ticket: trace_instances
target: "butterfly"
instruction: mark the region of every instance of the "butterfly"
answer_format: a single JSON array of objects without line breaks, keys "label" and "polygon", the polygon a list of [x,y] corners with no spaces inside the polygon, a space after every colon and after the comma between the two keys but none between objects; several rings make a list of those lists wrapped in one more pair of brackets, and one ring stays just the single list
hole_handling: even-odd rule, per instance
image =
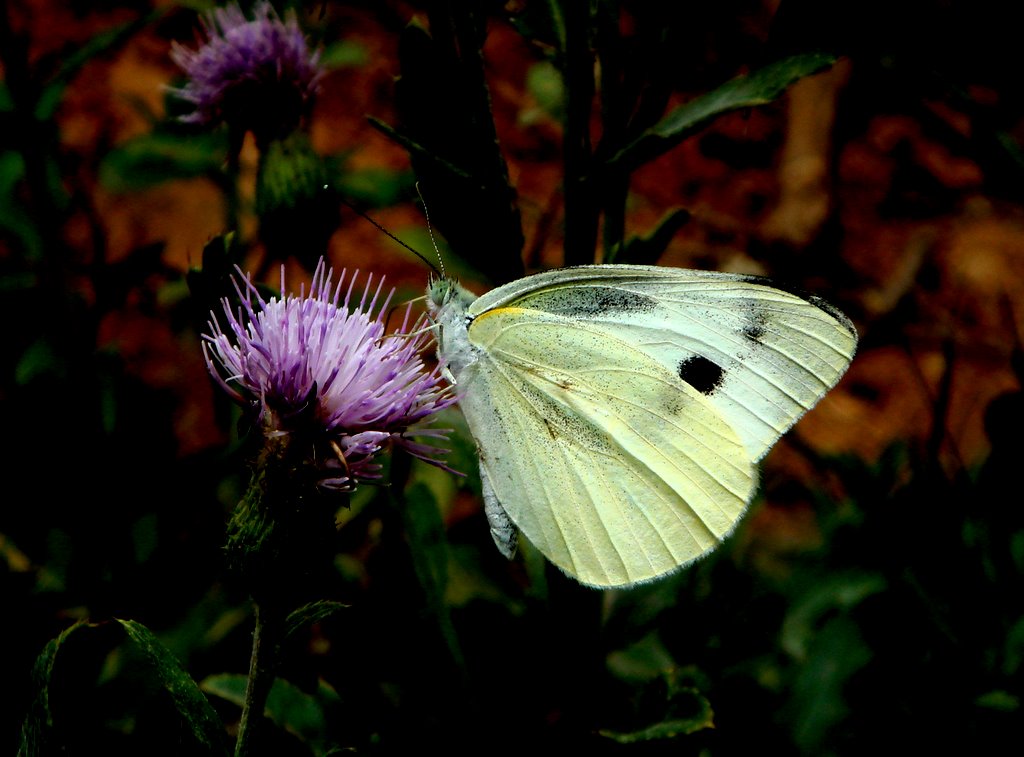
[{"label": "butterfly", "polygon": [[603,588],[629,586],[657,579],[708,553],[731,533],[757,489],[757,463],[776,441],[841,378],[853,358],[858,336],[849,318],[820,298],[786,291],[759,277],[652,266],[590,265],[552,270],[521,278],[477,297],[449,278],[435,279],[428,288],[428,308],[438,328],[438,359],[460,396],[459,404],[478,447],[483,499],[493,539],[504,556],[514,556],[519,532],[556,566],[585,585]]}]

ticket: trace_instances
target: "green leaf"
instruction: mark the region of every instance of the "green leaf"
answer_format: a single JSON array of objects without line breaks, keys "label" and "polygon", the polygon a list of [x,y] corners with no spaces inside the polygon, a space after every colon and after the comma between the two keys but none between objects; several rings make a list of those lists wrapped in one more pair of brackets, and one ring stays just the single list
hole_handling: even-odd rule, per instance
[{"label": "green leaf", "polygon": [[[669,740],[714,727],[714,714],[709,701],[695,684],[699,680],[703,680],[703,676],[693,668],[672,668],[661,673],[657,679],[649,682],[647,690],[663,690],[662,698],[663,717],[658,721],[637,729],[626,731],[603,729],[598,732],[604,737],[623,744]],[[642,707],[641,712],[646,713],[655,702],[650,700],[646,708]]]},{"label": "green leaf", "polygon": [[[181,668],[176,658],[141,624],[128,620],[115,621],[152,666],[157,684],[170,695],[178,715],[200,745],[211,755],[227,755],[227,748],[224,728],[209,703],[193,681]],[[81,662],[68,643],[72,638],[76,641],[87,633],[109,633],[118,626],[108,624],[98,625],[80,621],[49,642],[36,661],[32,671],[33,699],[22,727],[19,755],[23,757],[41,757],[66,751],[67,747],[51,706],[50,697],[55,668],[60,667],[64,672],[61,678],[67,678],[68,670],[79,671],[81,666],[62,663],[65,652],[73,659],[68,662]]]},{"label": "green leaf", "polygon": [[524,241],[515,187],[509,182],[508,168],[496,134],[482,48],[488,17],[483,8],[472,3],[459,5],[437,5],[428,12],[430,33],[417,21],[404,28],[399,43],[400,76],[395,83],[395,105],[404,140],[433,226],[446,238],[453,249],[492,281],[506,281],[523,275],[522,248]]},{"label": "green leaf", "polygon": [[871,661],[872,652],[863,639],[855,622],[847,616],[841,615],[828,620],[815,636],[793,682],[791,698],[788,705],[794,712],[786,719],[794,725],[793,737],[802,754],[820,754],[829,730],[842,721],[849,712],[844,689],[851,676]]},{"label": "green leaf", "polygon": [[551,61],[541,61],[530,67],[526,77],[526,88],[537,104],[537,108],[525,111],[518,119],[521,124],[527,125],[540,121],[545,115],[560,124],[565,122],[566,112],[566,99],[565,84],[560,70]]},{"label": "green leaf", "polygon": [[57,380],[65,379],[68,371],[64,358],[55,351],[51,343],[45,338],[39,338],[28,346],[17,362],[14,373],[16,383],[20,386],[25,386],[40,378],[51,377]]},{"label": "green leaf", "polygon": [[405,511],[406,528],[416,561],[416,568],[424,585],[431,587],[431,592],[442,596],[447,579],[447,542],[445,536],[443,523],[433,494],[425,485],[417,483],[409,488]]},{"label": "green leaf", "polygon": [[128,635],[153,666],[158,682],[171,697],[177,711],[197,741],[213,753],[226,754],[226,741],[223,726],[209,702],[194,681],[182,668],[176,657],[144,626],[134,621],[116,619]]},{"label": "green leaf", "polygon": [[651,232],[645,236],[636,236],[629,239],[622,248],[618,248],[603,262],[608,263],[615,262],[619,263],[653,265],[659,259],[678,230],[688,223],[692,216],[686,209],[676,209],[666,213]]},{"label": "green leaf", "polygon": [[824,623],[836,610],[845,610],[854,607],[868,597],[884,590],[887,584],[883,576],[871,573],[849,572],[831,575],[816,583],[802,596],[795,599],[782,625],[780,642],[784,650],[796,660],[806,660]]},{"label": "green leaf", "polygon": [[1016,675],[1024,662],[1024,617],[1020,617],[1010,628],[1006,635],[1002,666],[1002,673],[1008,677]]},{"label": "green leaf", "polygon": [[615,155],[610,162],[618,168],[630,171],[668,151],[716,117],[730,111],[766,104],[774,100],[789,86],[803,77],[816,73],[835,64],[836,56],[823,53],[810,53],[790,57],[746,75],[740,76],[674,110]]},{"label": "green leaf", "polygon": [[[27,259],[38,260],[42,258],[42,240],[38,230],[30,218],[19,198],[16,190],[25,173],[24,159],[20,153],[11,150],[0,153],[0,230],[5,230],[20,241]],[[0,86],[0,101],[2,101],[5,89]],[[0,102],[0,111],[4,109]]]},{"label": "green leaf", "polygon": [[[110,51],[129,40],[134,34],[167,13],[168,8],[155,10],[134,20],[100,32],[75,49],[72,53],[64,58],[59,68],[48,81],[68,83],[85,64],[94,58]],[[52,117],[52,113],[41,117],[37,112],[42,121]]]},{"label": "green leaf", "polygon": [[176,133],[156,131],[130,140],[113,149],[104,157],[99,170],[100,181],[109,191],[124,193],[157,185],[170,180],[220,175],[227,150],[223,133],[185,135]]},{"label": "green leaf", "polygon": [[446,160],[383,121],[373,116],[367,116],[368,123],[383,134],[402,146],[409,152],[411,156],[431,163],[435,169],[443,171],[453,177],[467,181],[472,178],[469,172]]},{"label": "green leaf", "polygon": [[70,636],[89,626],[86,622],[80,621],[66,629],[57,637],[49,641],[34,663],[31,676],[33,697],[21,729],[21,740],[18,755],[22,757],[41,757],[55,752],[61,746],[56,743],[53,714],[50,704],[50,687],[57,655]]},{"label": "green leaf", "polygon": [[134,551],[134,557],[137,564],[142,565],[150,559],[156,550],[159,543],[159,520],[156,513],[146,513],[133,522],[131,526],[131,532]]},{"label": "green leaf", "polygon": [[1015,566],[1018,572],[1024,573],[1024,531],[1018,531],[1009,537],[1010,542],[1009,546],[1012,559]]},{"label": "green leaf", "polygon": [[111,51],[127,41],[137,32],[166,13],[167,9],[160,9],[132,21],[101,32],[95,35],[83,45],[73,49],[72,53],[64,58],[60,66],[48,80],[35,103],[34,115],[36,119],[43,122],[52,120],[61,101],[66,87],[83,66],[95,57]]},{"label": "green leaf", "polygon": [[38,287],[39,277],[31,272],[23,271],[25,272],[16,272],[5,275],[0,275],[0,295],[19,293],[23,293]]},{"label": "green leaf", "polygon": [[334,183],[336,189],[345,197],[360,204],[379,208],[394,205],[414,186],[415,181],[413,175],[409,172],[377,167],[369,167],[356,170],[346,170],[339,172]]},{"label": "green leaf", "polygon": [[707,710],[707,716],[702,715],[691,718],[681,718],[662,721],[645,728],[630,732],[618,732],[606,730],[599,731],[602,736],[623,744],[672,739],[682,735],[691,734],[704,729],[713,727],[713,722],[710,716],[710,705]]},{"label": "green leaf", "polygon": [[323,741],[327,720],[323,707],[316,697],[307,693],[285,680],[276,680],[267,700],[266,713],[269,718],[281,727],[297,735],[305,743],[319,743]]},{"label": "green leaf", "polygon": [[208,676],[201,681],[199,685],[200,689],[208,694],[216,696],[240,707],[244,704],[247,679],[245,675],[233,673],[222,673]]},{"label": "green leaf", "polygon": [[546,0],[542,2],[533,2],[520,5],[515,13],[510,15],[508,20],[518,32],[522,36],[534,46],[547,51],[549,55],[562,56],[566,48],[566,31],[564,14],[559,0]]},{"label": "green leaf", "polygon": [[284,635],[286,640],[304,627],[324,619],[343,609],[348,609],[349,605],[340,602],[328,600],[318,600],[305,605],[291,612],[286,619]]},{"label": "green leaf", "polygon": [[335,69],[349,67],[356,67],[366,64],[370,59],[370,55],[366,46],[362,42],[351,40],[339,40],[326,45],[322,50],[319,61],[322,67],[326,69]]},{"label": "green leaf", "polygon": [[985,693],[978,697],[975,701],[977,706],[1003,712],[1015,712],[1019,710],[1021,705],[1019,696],[1003,690],[996,689]]},{"label": "green leaf", "polygon": [[[327,725],[327,707],[338,703],[338,696],[329,685],[320,680],[316,694],[310,694],[287,681],[276,678],[267,700],[264,715],[279,727],[292,733],[305,743],[313,746],[316,754],[322,754],[326,748],[324,742]],[[206,677],[199,686],[202,690],[240,707],[244,701],[247,679],[243,674],[223,673]]]},{"label": "green leaf", "polygon": [[185,276],[191,296],[200,300],[200,308],[207,317],[210,310],[216,307],[224,297],[228,297],[233,293],[237,297],[232,280],[243,260],[243,252],[235,232],[228,232],[211,239],[204,247],[201,257],[201,268],[192,267]]},{"label": "green leaf", "polygon": [[463,668],[463,658],[446,597],[448,578],[448,545],[444,524],[436,501],[428,486],[418,483],[409,487],[402,513],[415,569],[429,606],[439,625],[455,663]]},{"label": "green leaf", "polygon": [[656,631],[651,632],[639,641],[626,648],[612,652],[608,655],[607,664],[609,671],[622,680],[636,680],[640,681],[652,679],[677,665]]},{"label": "green leaf", "polygon": [[13,201],[13,195],[18,184],[25,176],[25,165],[23,155],[13,149],[0,153],[0,207]]},{"label": "green leaf", "polygon": [[66,87],[66,82],[62,81],[58,81],[43,88],[40,92],[35,104],[34,118],[38,121],[43,122],[52,120],[63,97]]}]

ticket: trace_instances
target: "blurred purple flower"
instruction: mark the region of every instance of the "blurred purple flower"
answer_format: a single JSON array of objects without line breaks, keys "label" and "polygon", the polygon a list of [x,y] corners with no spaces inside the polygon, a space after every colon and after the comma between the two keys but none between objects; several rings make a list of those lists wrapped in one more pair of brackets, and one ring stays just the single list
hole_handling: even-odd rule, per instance
[{"label": "blurred purple flower", "polygon": [[321,259],[307,294],[286,295],[282,267],[281,296],[265,300],[248,278],[234,282],[243,304],[236,314],[225,299],[226,334],[213,313],[202,349],[210,372],[231,397],[257,412],[265,436],[304,434],[313,441],[321,440],[334,451],[327,459],[328,473],[320,484],[330,488],[352,489],[360,480],[380,478],[380,465],[372,461],[376,453],[395,444],[414,456],[450,471],[441,458],[448,450],[412,438],[446,439],[448,430],[425,427],[434,414],[456,402],[454,391],[442,380],[439,367],[428,371],[420,355],[428,337],[423,316],[410,325],[411,304],[405,308],[404,319],[395,333],[385,336],[383,317],[393,295],[393,289],[378,306],[383,285],[382,277],[374,289],[371,275],[362,294],[350,312],[356,276],[352,276],[343,294],[344,270],[334,286],[331,273]]},{"label": "blurred purple flower", "polygon": [[194,51],[174,42],[170,56],[189,78],[184,88],[170,90],[177,96],[195,105],[195,111],[182,117],[182,121],[207,125],[225,122],[241,131],[252,130],[261,143],[286,136],[296,128],[311,106],[323,71],[319,64],[319,51],[311,51],[292,11],[287,12],[283,21],[270,3],[265,0],[254,5],[250,21],[235,2],[214,10],[201,21],[208,41]]}]

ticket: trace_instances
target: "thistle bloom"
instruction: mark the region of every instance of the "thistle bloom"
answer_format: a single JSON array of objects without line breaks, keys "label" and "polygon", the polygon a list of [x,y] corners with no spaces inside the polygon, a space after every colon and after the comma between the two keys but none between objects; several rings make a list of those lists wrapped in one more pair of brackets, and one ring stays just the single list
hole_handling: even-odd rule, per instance
[{"label": "thistle bloom", "polygon": [[236,3],[214,10],[201,21],[208,41],[194,51],[175,43],[170,56],[189,78],[184,88],[172,90],[178,97],[193,104],[196,110],[182,118],[184,122],[212,125],[223,121],[241,131],[252,130],[261,143],[285,136],[296,128],[311,105],[323,71],[319,65],[319,51],[311,51],[293,13],[289,11],[282,20],[268,1],[254,5],[252,21],[248,19]]},{"label": "thistle bloom", "polygon": [[353,275],[344,291],[345,271],[334,286],[331,272],[321,260],[315,271],[308,294],[286,295],[282,267],[281,296],[265,300],[248,278],[234,282],[243,304],[236,314],[224,300],[225,331],[213,313],[203,347],[209,371],[230,396],[258,414],[261,427],[266,436],[301,435],[332,450],[321,486],[350,490],[361,480],[380,478],[380,465],[372,461],[377,452],[394,445],[429,463],[448,469],[441,458],[446,450],[411,438],[446,439],[447,430],[425,427],[433,415],[457,401],[453,391],[441,378],[440,369],[427,370],[420,355],[428,338],[423,317],[410,324],[411,304],[406,309],[398,331],[386,336],[383,318],[393,295],[392,289],[380,305],[383,277],[375,284],[370,276],[358,302],[350,312],[357,275]]}]

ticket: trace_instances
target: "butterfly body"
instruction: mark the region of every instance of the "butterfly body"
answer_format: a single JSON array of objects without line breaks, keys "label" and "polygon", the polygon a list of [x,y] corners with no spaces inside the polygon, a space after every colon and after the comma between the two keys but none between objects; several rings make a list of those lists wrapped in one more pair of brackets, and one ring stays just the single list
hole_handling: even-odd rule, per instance
[{"label": "butterfly body", "polygon": [[849,320],[819,299],[784,292],[757,278],[651,266],[607,265],[558,269],[514,281],[477,298],[450,280],[434,281],[427,296],[439,333],[438,356],[458,388],[459,403],[478,446],[485,507],[498,548],[511,557],[519,530],[552,562],[585,584],[600,587],[626,586],[658,578],[710,551],[731,532],[757,488],[756,464],[778,438],[839,379],[852,358],[857,336]]}]

